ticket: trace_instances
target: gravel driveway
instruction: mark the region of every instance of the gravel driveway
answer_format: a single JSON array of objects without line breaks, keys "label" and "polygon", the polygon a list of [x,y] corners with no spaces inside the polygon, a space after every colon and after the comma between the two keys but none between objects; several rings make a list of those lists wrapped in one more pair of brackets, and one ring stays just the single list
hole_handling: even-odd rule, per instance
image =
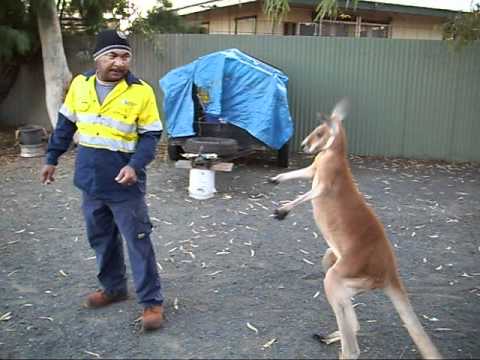
[{"label": "gravel driveway", "polygon": [[[56,182],[48,187],[40,185],[37,178],[42,159],[22,159],[9,153],[1,168],[0,190],[0,358],[335,358],[339,351],[338,345],[323,345],[311,337],[315,333],[326,333],[336,329],[335,318],[324,296],[320,259],[327,247],[313,221],[310,205],[300,206],[281,223],[271,216],[273,209],[282,201],[292,199],[310,187],[307,181],[295,181],[274,187],[265,180],[280,171],[268,157],[239,161],[231,173],[217,173],[217,196],[200,202],[187,196],[188,171],[174,168],[173,163],[157,160],[150,166],[147,198],[154,227],[153,237],[166,298],[167,323],[161,331],[143,334],[139,331],[137,319],[142,309],[136,302],[130,275],[130,300],[103,309],[88,310],[79,306],[85,295],[97,287],[94,254],[87,244],[80,207],[80,193],[72,184],[73,153],[66,155],[60,165]],[[352,169],[362,191],[385,225],[399,261],[400,270],[419,318],[445,358],[480,358],[480,169],[478,165],[351,157]],[[358,295],[354,300],[361,327],[359,342],[363,358],[419,358],[418,353],[393,308],[381,292]],[[307,165],[311,159],[295,155],[291,169]]]}]

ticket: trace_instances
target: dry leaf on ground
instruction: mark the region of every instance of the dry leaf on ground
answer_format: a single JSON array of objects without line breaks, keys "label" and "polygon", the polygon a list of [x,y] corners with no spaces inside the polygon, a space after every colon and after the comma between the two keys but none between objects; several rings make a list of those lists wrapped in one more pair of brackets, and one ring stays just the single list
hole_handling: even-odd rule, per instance
[{"label": "dry leaf on ground", "polygon": [[258,334],[258,332],[259,332],[257,328],[248,322],[247,321],[246,326],[253,331]]},{"label": "dry leaf on ground", "polygon": [[265,349],[266,349],[272,346],[277,340],[278,339],[274,338],[273,339],[264,344],[263,344],[262,348]]}]

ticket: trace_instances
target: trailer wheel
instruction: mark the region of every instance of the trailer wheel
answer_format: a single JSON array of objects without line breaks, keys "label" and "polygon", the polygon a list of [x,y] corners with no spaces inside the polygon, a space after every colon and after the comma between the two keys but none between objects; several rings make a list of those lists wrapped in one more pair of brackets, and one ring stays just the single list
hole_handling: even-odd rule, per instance
[{"label": "trailer wheel", "polygon": [[238,142],[234,139],[229,138],[209,137],[196,137],[194,138],[190,138],[185,142],[184,147],[185,152],[192,153],[215,153],[220,156],[231,155],[236,153],[239,149]]}]

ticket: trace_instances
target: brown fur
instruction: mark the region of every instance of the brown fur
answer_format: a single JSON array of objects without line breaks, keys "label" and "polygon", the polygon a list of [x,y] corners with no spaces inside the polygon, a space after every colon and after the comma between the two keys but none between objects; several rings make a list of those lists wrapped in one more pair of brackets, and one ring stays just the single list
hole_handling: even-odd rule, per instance
[{"label": "brown fur", "polygon": [[[347,158],[347,139],[342,123],[345,112],[345,102],[340,102],[327,121],[315,129],[303,142],[306,152],[314,153],[318,152],[313,163],[307,168],[277,175],[270,182],[277,183],[296,178],[312,178],[312,190],[278,209],[274,212],[278,219],[282,219],[296,206],[308,200],[312,201],[314,218],[329,247],[322,262],[326,272],[324,283],[327,298],[336,315],[342,347],[341,358],[357,358],[360,353],[356,337],[359,326],[350,298],[358,293],[376,288],[383,289],[392,301],[411,336],[424,358],[440,358],[441,356],[423,329],[409,302],[408,297],[398,273],[395,255],[385,233],[383,226],[373,211],[367,204],[354,182]],[[329,336],[334,339],[337,332]]]}]

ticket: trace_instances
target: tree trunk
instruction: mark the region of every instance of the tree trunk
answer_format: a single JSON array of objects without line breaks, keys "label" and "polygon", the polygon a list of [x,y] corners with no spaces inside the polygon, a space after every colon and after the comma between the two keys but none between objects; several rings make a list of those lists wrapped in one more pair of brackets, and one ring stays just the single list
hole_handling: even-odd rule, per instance
[{"label": "tree trunk", "polygon": [[58,111],[63,103],[64,97],[72,76],[68,66],[63,45],[60,23],[56,9],[56,5],[54,0],[47,0],[42,8],[37,14],[38,25],[42,51],[45,84],[46,104],[49,117],[53,128],[56,126]]}]

